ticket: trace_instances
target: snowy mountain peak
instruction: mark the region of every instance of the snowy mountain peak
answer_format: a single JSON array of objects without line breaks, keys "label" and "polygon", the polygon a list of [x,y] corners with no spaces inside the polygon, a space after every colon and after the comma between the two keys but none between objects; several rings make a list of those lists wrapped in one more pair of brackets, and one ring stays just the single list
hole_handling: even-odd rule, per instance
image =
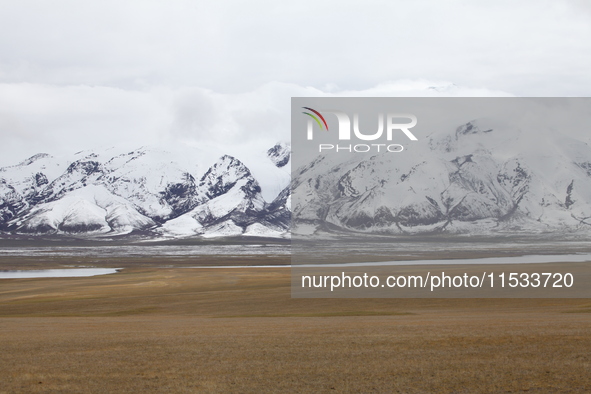
[{"label": "snowy mountain peak", "polygon": [[555,232],[570,233],[580,231],[591,232],[591,146],[561,135],[560,130],[543,129],[522,123],[513,125],[486,119],[477,119],[460,125],[435,131],[427,142],[416,151],[422,154],[407,155],[400,161],[400,156],[384,155],[369,158],[359,154],[346,162],[318,159],[293,172],[295,228],[308,226],[311,222],[318,226],[373,233],[392,234],[406,234],[444,232],[480,234],[496,234],[500,232]]},{"label": "snowy mountain peak", "polygon": [[77,172],[84,176],[87,176],[96,173],[102,173],[103,171],[102,164],[96,161],[84,161],[80,160],[71,164],[67,169],[67,173],[70,174]]},{"label": "snowy mountain peak", "polygon": [[285,166],[289,163],[291,154],[291,144],[284,142],[279,142],[267,151],[267,155],[272,162],[278,167],[280,168]]},{"label": "snowy mountain peak", "polygon": [[48,154],[44,153],[41,153],[34,155],[18,164],[17,166],[26,166],[31,164],[39,160],[47,158],[51,158],[52,156]]},{"label": "snowy mountain peak", "polygon": [[199,188],[210,200],[228,192],[239,180],[246,178],[254,179],[251,174],[250,171],[243,163],[232,156],[228,155],[224,155],[204,174],[199,183]]},{"label": "snowy mountain peak", "polygon": [[[287,228],[286,216],[284,204],[272,205],[273,213],[269,210],[258,181],[249,167],[235,157],[226,154],[212,160],[212,152],[202,152],[195,148],[173,147],[172,151],[157,148],[144,147],[126,152],[114,149],[78,152],[73,161],[42,154],[34,156],[18,165],[0,169],[0,232],[35,234],[66,234],[113,235],[139,231],[157,236],[172,236],[181,234],[185,236],[239,235],[243,234],[254,235],[282,236]],[[249,164],[254,165],[258,176],[268,184],[277,177],[278,168],[264,156],[249,156]],[[276,186],[280,191],[289,183],[280,177]],[[191,223],[190,232],[180,224],[187,222]],[[273,200],[278,194],[267,191]]]},{"label": "snowy mountain peak", "polygon": [[455,134],[457,140],[460,136],[465,135],[474,134],[489,133],[494,130],[489,128],[488,129],[484,129],[479,126],[479,122],[477,120],[473,120],[457,128]]}]

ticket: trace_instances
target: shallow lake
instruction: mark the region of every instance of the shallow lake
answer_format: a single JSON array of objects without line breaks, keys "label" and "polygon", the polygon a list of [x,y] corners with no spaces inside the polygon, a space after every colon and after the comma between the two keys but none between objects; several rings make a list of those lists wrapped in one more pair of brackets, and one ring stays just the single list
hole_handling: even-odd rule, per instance
[{"label": "shallow lake", "polygon": [[73,268],[71,269],[57,269],[35,270],[20,270],[0,271],[0,279],[11,279],[34,278],[52,278],[75,277],[85,277],[110,274],[117,273],[121,268]]}]

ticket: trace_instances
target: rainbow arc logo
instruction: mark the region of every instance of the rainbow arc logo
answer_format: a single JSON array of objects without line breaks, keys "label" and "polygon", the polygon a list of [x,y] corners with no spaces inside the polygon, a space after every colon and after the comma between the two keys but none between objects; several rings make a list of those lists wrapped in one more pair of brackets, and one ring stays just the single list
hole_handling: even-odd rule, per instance
[{"label": "rainbow arc logo", "polygon": [[[324,129],[323,125],[323,123],[326,128],[327,132],[328,131],[328,127],[327,123],[325,119],[320,112],[317,111],[309,107],[301,107],[303,108],[312,112],[313,112],[313,114],[309,112],[302,112],[302,113],[307,115],[314,119],[317,123],[319,125],[320,129]],[[322,120],[322,124],[321,122],[320,120]]]}]

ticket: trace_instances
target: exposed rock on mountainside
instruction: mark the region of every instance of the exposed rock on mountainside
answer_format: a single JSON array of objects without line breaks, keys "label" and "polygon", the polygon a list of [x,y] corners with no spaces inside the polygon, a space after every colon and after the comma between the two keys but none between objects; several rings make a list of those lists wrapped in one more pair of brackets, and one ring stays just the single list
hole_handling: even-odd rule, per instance
[{"label": "exposed rock on mountainside", "polygon": [[[156,149],[142,148],[131,152],[120,154],[106,152],[78,152],[71,161],[58,159],[46,154],[36,155],[15,166],[0,168],[0,230],[16,234],[77,234],[81,235],[122,234],[138,231],[158,237],[202,235],[207,236],[242,235],[286,236],[289,224],[285,206],[277,203],[282,197],[270,193],[275,200],[268,204],[262,197],[260,184],[245,165],[235,157],[224,155],[212,165],[199,159],[199,150],[182,159],[177,153]],[[259,173],[272,173],[277,167],[276,156],[271,156],[256,164]],[[289,161],[289,144],[277,144],[280,162]],[[289,189],[287,182],[273,188]]]},{"label": "exposed rock on mountainside", "polygon": [[502,232],[567,232],[591,230],[591,148],[586,143],[568,138],[552,130],[536,130],[532,132],[500,126],[496,128],[480,121],[471,121],[453,130],[434,132],[425,143],[412,146],[410,150],[397,154],[351,155],[342,160],[337,156],[320,156],[310,164],[294,171],[293,182],[295,199],[293,209],[295,232],[303,224],[309,232],[310,226],[382,234],[406,234],[442,232],[480,234],[496,234]]},{"label": "exposed rock on mountainside", "polygon": [[291,154],[291,145],[288,143],[278,143],[266,152],[268,156],[273,162],[278,167],[284,167],[289,163]]}]

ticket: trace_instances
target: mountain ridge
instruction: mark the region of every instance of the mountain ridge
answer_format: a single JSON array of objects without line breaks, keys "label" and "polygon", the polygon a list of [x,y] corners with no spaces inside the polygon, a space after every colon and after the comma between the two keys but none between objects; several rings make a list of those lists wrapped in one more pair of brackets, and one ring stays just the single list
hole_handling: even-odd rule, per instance
[{"label": "mountain ridge", "polygon": [[[266,202],[261,193],[262,188],[249,169],[237,158],[223,153],[211,166],[199,158],[199,150],[191,151],[188,159],[180,157],[174,152],[144,147],[126,153],[102,152],[77,152],[69,162],[44,153],[35,155],[16,165],[0,168],[0,230],[6,234],[103,236],[146,232],[154,237],[197,236],[225,236],[252,235],[285,237],[289,225],[284,216],[277,215],[277,205],[274,200]],[[282,151],[281,167],[264,150],[256,169],[260,173],[269,173],[276,179],[283,179],[274,173],[285,166],[285,144],[278,143],[274,148]],[[193,228],[172,226],[187,221],[186,216],[192,213]],[[288,188],[287,182],[273,187]],[[198,208],[199,216],[194,212]]]},{"label": "mountain ridge", "polygon": [[442,234],[496,235],[502,233],[530,233],[553,232],[570,233],[591,231],[591,148],[586,143],[565,137],[556,130],[538,128],[530,130],[484,119],[475,119],[448,130],[438,130],[425,137],[425,143],[410,145],[407,152],[392,154],[353,154],[340,159],[336,156],[320,156],[310,163],[294,170],[293,179],[294,204],[292,225],[295,233],[307,234],[325,230],[389,235]]}]

